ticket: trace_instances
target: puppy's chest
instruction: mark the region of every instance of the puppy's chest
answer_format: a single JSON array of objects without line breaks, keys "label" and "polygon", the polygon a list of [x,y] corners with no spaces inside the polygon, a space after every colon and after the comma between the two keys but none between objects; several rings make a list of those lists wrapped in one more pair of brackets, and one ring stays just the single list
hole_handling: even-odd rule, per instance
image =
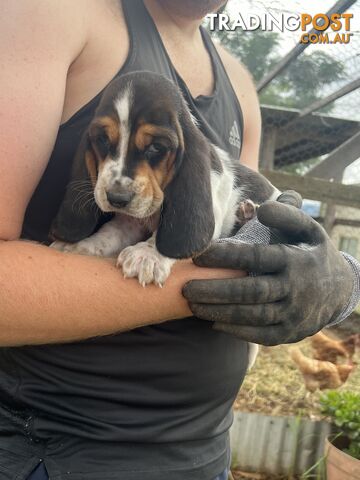
[{"label": "puppy's chest", "polygon": [[213,209],[215,220],[215,227],[213,239],[229,236],[232,232],[237,220],[236,214],[238,205],[241,200],[242,194],[241,189],[235,186],[235,179],[233,173],[225,167],[223,172],[219,173],[214,171],[211,174],[211,183],[212,193]]}]

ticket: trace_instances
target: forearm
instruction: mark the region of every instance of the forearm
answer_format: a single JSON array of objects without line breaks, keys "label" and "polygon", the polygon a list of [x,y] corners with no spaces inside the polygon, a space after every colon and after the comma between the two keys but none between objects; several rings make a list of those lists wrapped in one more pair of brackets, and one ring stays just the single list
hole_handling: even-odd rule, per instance
[{"label": "forearm", "polygon": [[163,289],[151,285],[145,288],[141,287],[136,280],[124,279],[120,271],[113,266],[114,262],[105,259],[61,253],[49,248],[27,242],[14,241],[12,242],[0,242],[0,345],[5,346],[65,342],[110,334],[172,319],[181,318],[191,314],[187,304],[181,293],[183,284],[190,279],[198,277],[224,275],[224,272],[209,271],[197,267],[188,262],[178,262]]}]

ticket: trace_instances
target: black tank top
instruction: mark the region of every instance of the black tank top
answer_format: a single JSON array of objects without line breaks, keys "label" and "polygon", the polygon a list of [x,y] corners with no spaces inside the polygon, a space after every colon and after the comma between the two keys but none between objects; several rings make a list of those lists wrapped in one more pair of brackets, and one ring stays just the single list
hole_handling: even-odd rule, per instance
[{"label": "black tank top", "polygon": [[[245,373],[247,362],[247,344],[234,337],[212,330],[210,323],[192,318],[136,329],[130,332],[69,344],[0,349],[0,478],[24,478],[40,458],[44,460],[51,478],[61,479],[188,480],[211,480],[226,468],[229,460],[228,431],[232,421],[231,408]],[[214,95],[193,98],[184,82],[173,67],[154,23],[141,0],[123,0],[123,7],[130,38],[130,48],[126,62],[117,75],[137,70],[148,70],[163,74],[179,85],[204,134],[213,142],[229,152],[238,162],[242,132],[242,115],[236,96],[217,52],[206,32],[201,30],[204,43],[211,58],[215,79]],[[70,173],[71,163],[81,135],[93,116],[101,96],[101,92],[59,128],[57,140],[46,170],[28,206],[23,227],[23,237],[47,243],[49,228],[61,202]]]}]

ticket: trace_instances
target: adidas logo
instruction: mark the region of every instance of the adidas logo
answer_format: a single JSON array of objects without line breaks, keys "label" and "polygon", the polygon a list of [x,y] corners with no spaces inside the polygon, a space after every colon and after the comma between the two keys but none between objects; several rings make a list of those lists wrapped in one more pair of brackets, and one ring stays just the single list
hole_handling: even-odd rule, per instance
[{"label": "adidas logo", "polygon": [[238,126],[236,121],[234,121],[234,123],[230,131],[229,143],[239,149],[240,149],[240,144],[241,140],[239,131]]}]

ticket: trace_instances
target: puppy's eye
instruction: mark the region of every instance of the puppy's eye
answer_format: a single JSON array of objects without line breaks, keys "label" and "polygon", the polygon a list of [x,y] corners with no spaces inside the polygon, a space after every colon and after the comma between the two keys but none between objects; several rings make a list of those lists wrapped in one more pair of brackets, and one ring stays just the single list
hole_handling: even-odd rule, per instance
[{"label": "puppy's eye", "polygon": [[95,136],[93,140],[101,156],[104,157],[108,154],[111,146],[110,139],[106,134],[105,132]]},{"label": "puppy's eye", "polygon": [[161,144],[159,143],[153,143],[148,146],[144,153],[146,158],[151,161],[151,160],[155,161],[163,157],[163,155],[167,152],[167,148]]}]

